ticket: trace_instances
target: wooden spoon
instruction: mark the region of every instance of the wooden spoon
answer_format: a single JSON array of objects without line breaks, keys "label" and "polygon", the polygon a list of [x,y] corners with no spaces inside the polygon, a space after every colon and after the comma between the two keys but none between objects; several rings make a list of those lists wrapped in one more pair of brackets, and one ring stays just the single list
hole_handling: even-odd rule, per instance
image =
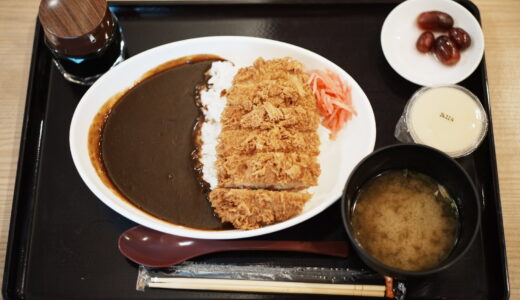
[{"label": "wooden spoon", "polygon": [[276,251],[291,251],[313,253],[341,257],[347,257],[348,253],[348,244],[343,241],[295,241],[225,240],[216,240],[196,239],[177,236],[164,233],[141,226],[137,226],[128,230],[121,234],[118,243],[119,249],[122,254],[129,259],[137,263],[151,267],[166,267],[178,264],[192,258],[211,253],[229,251],[255,250]]}]

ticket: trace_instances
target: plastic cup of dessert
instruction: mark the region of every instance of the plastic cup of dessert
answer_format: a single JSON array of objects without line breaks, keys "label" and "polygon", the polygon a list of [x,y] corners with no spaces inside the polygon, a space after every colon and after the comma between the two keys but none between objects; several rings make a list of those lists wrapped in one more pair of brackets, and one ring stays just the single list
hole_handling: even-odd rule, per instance
[{"label": "plastic cup of dessert", "polygon": [[395,137],[402,142],[428,145],[444,152],[454,158],[462,157],[470,154],[477,149],[485,137],[488,127],[488,120],[486,112],[479,99],[470,91],[460,85],[446,85],[448,86],[424,87],[415,92],[408,102],[395,130]]}]

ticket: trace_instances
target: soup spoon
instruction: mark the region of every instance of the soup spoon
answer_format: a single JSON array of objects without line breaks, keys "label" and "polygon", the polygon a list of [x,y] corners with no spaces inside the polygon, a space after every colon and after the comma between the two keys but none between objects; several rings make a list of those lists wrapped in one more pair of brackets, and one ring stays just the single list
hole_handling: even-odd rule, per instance
[{"label": "soup spoon", "polygon": [[258,240],[217,240],[195,239],[168,234],[157,231],[141,226],[136,226],[126,231],[120,235],[118,242],[118,246],[121,253],[130,260],[139,264],[151,267],[169,267],[180,263],[192,258],[206,254],[218,252],[250,250],[279,251],[290,251],[312,253],[320,254],[339,257],[347,257],[348,253],[348,244],[343,241],[272,241],[266,240],[262,241]]}]

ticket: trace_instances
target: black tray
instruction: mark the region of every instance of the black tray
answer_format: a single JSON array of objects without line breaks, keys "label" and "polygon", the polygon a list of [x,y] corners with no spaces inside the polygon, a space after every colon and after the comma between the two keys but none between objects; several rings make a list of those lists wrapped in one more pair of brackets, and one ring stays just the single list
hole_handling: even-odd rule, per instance
[{"label": "black tray", "polygon": [[[41,26],[37,23],[15,191],[14,196],[2,294],[7,299],[155,299],[178,298],[188,299],[207,298],[276,298],[282,295],[189,291],[159,290],[150,289],[143,293],[135,290],[137,266],[124,258],[117,249],[117,237],[135,224],[112,211],[93,195],[79,177],[70,156],[68,134],[71,117],[86,88],[66,82],[51,62],[51,57],[44,45]],[[110,6],[119,18],[126,37],[129,54],[133,55],[158,45],[194,37],[217,35],[246,35],[274,39],[301,46],[324,56],[349,72],[365,91],[373,107],[377,124],[376,148],[395,143],[393,129],[407,100],[419,87],[403,79],[390,68],[382,54],[379,39],[382,24],[386,16],[400,1],[393,0],[351,1],[280,1],[258,0],[240,4],[232,2],[114,3]],[[459,161],[472,177],[482,197],[482,228],[474,245],[461,261],[444,272],[429,278],[407,282],[409,299],[507,299],[509,295],[505,247],[492,126],[477,152]],[[265,262],[282,266],[288,263],[298,263],[313,266],[338,267],[361,266],[355,252],[346,260],[311,255],[266,253],[225,253],[206,256],[197,260],[208,262]],[[265,239],[303,239],[326,240],[347,239],[341,223],[339,202],[321,214],[295,227],[260,238]],[[461,84],[478,96],[491,117],[484,59],[475,72]],[[463,5],[479,18],[478,9],[468,1],[461,1]],[[304,295],[283,295],[283,298],[300,299]]]}]

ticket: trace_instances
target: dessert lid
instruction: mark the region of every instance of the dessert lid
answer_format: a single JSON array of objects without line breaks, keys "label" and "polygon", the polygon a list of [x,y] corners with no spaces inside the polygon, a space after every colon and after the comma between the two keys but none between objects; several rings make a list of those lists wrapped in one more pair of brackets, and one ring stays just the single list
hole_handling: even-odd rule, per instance
[{"label": "dessert lid", "polygon": [[460,157],[472,153],[481,143],[487,131],[488,123],[487,115],[478,98],[468,90],[458,85],[448,85],[450,86],[426,87],[419,90],[410,98],[405,109],[406,125],[414,142],[429,145],[442,151],[453,157]]}]

